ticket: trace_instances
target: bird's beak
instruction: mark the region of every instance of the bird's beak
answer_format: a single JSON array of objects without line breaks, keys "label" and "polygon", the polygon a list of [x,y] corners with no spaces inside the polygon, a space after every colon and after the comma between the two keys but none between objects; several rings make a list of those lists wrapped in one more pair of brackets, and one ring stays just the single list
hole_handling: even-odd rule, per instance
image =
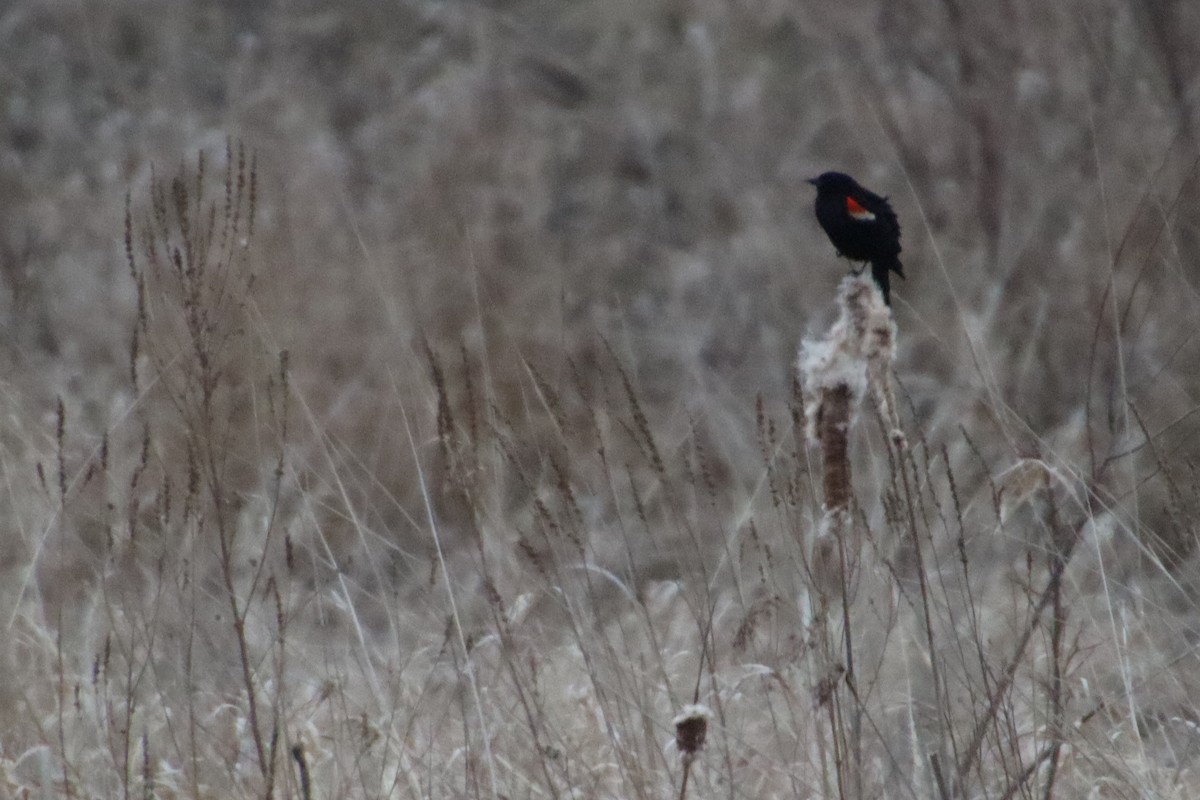
[{"label": "bird's beak", "polygon": [[817,178],[809,178],[811,179],[806,179],[805,183],[806,182],[815,186],[819,184],[817,183],[819,182]]}]

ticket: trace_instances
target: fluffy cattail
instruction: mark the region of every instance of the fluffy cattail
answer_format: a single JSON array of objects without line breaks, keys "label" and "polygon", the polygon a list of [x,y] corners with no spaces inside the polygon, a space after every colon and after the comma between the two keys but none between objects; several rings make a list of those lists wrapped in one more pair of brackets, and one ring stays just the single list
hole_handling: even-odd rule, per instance
[{"label": "fluffy cattail", "polygon": [[824,514],[813,543],[812,568],[813,588],[825,598],[847,588],[858,550],[849,539],[853,526],[851,514],[852,486],[849,452],[849,434],[857,406],[870,391],[891,432],[890,436],[895,446],[903,446],[904,438],[900,432],[888,376],[895,352],[896,330],[890,311],[868,277],[849,276],[841,282],[838,293],[840,315],[822,341],[804,341],[799,358],[799,370],[805,393],[806,433],[809,441],[820,446],[822,457]]},{"label": "fluffy cattail", "polygon": [[805,392],[806,430],[809,440],[823,446],[833,427],[848,431],[853,410],[868,390],[874,395],[881,412],[893,430],[892,437],[901,441],[888,376],[895,354],[896,328],[890,312],[868,277],[849,276],[839,285],[838,298],[840,314],[823,340],[803,342],[798,365]]}]

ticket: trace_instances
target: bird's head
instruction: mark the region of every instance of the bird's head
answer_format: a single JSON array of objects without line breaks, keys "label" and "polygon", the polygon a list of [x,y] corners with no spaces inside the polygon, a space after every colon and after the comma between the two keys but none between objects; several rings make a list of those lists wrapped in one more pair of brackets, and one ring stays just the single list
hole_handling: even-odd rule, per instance
[{"label": "bird's head", "polygon": [[848,191],[852,188],[856,186],[855,181],[849,176],[841,172],[828,171],[814,178],[807,179],[807,182],[815,186],[819,191],[831,190],[835,191],[840,190]]}]

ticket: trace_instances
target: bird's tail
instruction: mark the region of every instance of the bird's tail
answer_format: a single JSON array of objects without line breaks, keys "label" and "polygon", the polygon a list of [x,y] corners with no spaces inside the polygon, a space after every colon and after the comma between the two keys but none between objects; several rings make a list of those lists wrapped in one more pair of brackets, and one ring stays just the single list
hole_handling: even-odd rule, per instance
[{"label": "bird's tail", "polygon": [[902,278],[904,278],[903,266],[896,255],[888,257],[871,262],[872,276],[882,294],[885,304],[890,305],[890,272],[894,272]]}]

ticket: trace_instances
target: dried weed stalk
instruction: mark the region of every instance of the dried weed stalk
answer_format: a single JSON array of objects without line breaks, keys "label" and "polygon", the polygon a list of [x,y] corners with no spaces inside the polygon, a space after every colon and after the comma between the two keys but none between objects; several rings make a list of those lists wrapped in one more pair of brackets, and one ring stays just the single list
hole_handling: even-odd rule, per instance
[{"label": "dried weed stalk", "polygon": [[[130,375],[136,390],[152,400],[142,405],[146,423],[142,461],[134,481],[145,471],[152,437],[156,450],[182,454],[182,461],[163,460],[164,483],[185,487],[184,508],[178,531],[181,548],[211,536],[215,540],[220,591],[226,604],[241,671],[247,726],[268,795],[275,782],[278,723],[264,717],[264,709],[276,705],[262,696],[266,681],[255,674],[265,655],[254,651],[246,626],[252,608],[271,596],[267,554],[275,532],[279,482],[282,478],[288,385],[286,353],[281,356],[278,370],[265,378],[269,409],[255,409],[255,365],[262,354],[248,336],[248,302],[254,278],[249,259],[257,201],[256,158],[239,143],[227,141],[222,189],[209,196],[208,165],[202,153],[193,169],[183,169],[169,181],[155,174],[149,189],[149,208],[141,218],[134,212],[131,194],[126,196],[125,253],[138,302],[130,352]],[[257,471],[263,459],[261,431],[255,427],[265,417],[280,450],[272,460],[274,483],[265,532],[253,545],[250,575],[245,575],[240,511],[248,488],[256,485]],[[284,652],[282,607],[273,617],[279,624],[279,653]],[[137,522],[131,510],[131,536]]]}]

